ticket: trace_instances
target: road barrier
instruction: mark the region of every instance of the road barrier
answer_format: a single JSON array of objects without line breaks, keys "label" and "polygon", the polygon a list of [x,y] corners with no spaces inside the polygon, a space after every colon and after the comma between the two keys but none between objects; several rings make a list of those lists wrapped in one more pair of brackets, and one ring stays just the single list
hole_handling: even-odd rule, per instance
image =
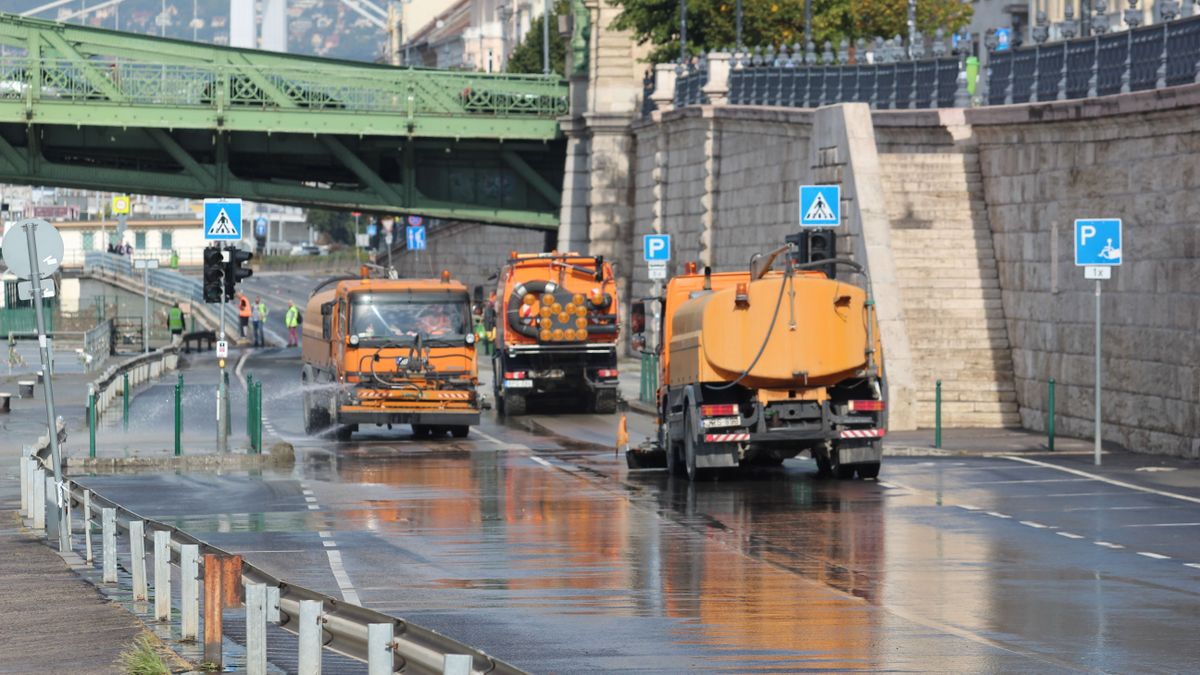
[{"label": "road barrier", "polygon": [[178,376],[174,391],[174,455],[178,457],[182,455],[182,450],[181,441],[183,420],[182,419],[182,394],[184,383],[184,377],[181,371]]},{"label": "road barrier", "polygon": [[1047,425],[1048,441],[1048,448],[1053,453],[1055,445],[1055,378],[1050,378],[1048,384],[1048,421]]},{"label": "road barrier", "polygon": [[[68,479],[64,481],[64,502],[82,506],[81,521],[86,560],[92,561],[92,526],[99,505],[102,539],[101,554],[102,584],[118,584],[119,539],[125,540],[134,599],[147,599],[153,589],[155,617],[162,622],[172,617],[171,565],[179,565],[181,586],[181,638],[186,640],[199,638],[200,566],[204,567],[205,656],[212,666],[222,666],[220,610],[242,606],[241,589],[246,590],[248,673],[266,672],[266,622],[272,622],[299,637],[300,672],[320,672],[321,649],[328,649],[367,663],[371,675],[397,672],[518,674],[522,671],[447,636],[388,615],[345,602],[284,581],[230,553],[169,525],[141,516]],[[22,458],[22,503],[35,528],[44,533],[46,507],[55,503],[54,485],[35,455]],[[147,582],[145,541],[153,541],[154,570],[152,588]],[[69,519],[68,541],[74,550],[76,524]]]},{"label": "road barrier", "polygon": [[936,381],[935,390],[935,434],[934,447],[940,449],[942,445],[941,403],[942,401],[942,382],[940,379]]}]

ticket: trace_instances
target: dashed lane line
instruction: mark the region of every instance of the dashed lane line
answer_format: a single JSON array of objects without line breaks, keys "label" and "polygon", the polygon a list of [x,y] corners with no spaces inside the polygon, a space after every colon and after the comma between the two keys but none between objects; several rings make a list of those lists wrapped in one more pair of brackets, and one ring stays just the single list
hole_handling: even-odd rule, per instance
[{"label": "dashed lane line", "polygon": [[1094,543],[1095,545],[1111,549],[1123,549],[1126,547],[1123,545],[1105,541],[1095,541]]},{"label": "dashed lane line", "polygon": [[1200,563],[1184,563],[1184,566],[1197,569],[1200,569]]},{"label": "dashed lane line", "polygon": [[[329,561],[331,571],[345,601],[357,605],[361,605],[361,601],[349,578],[344,566],[341,553],[330,531],[320,529],[317,533],[321,540]],[[317,500],[312,496],[312,491],[306,483],[301,483],[301,488],[306,500],[310,502]],[[307,507],[311,510],[319,510],[319,505],[308,502]]]},{"label": "dashed lane line", "polygon": [[1038,529],[1047,529],[1049,526],[1033,521],[1020,521],[1020,524],[1033,528]]},{"label": "dashed lane line", "polygon": [[1085,538],[1081,535],[1063,531],[1059,531],[1054,534],[1070,539],[1083,539]]},{"label": "dashed lane line", "polygon": [[956,504],[957,507],[968,511],[977,511],[981,510],[980,507],[964,504]]},{"label": "dashed lane line", "polygon": [[1142,556],[1149,558],[1162,560],[1165,559],[1170,559],[1170,556],[1168,556],[1151,552],[1140,551],[1136,554]]},{"label": "dashed lane line", "polygon": [[985,513],[987,515],[1002,519],[1008,519],[1012,518],[1012,516],[1005,514],[993,511],[989,511]]},{"label": "dashed lane line", "polygon": [[531,459],[539,464],[548,468],[553,468],[553,464],[546,460],[540,457],[531,454]]}]

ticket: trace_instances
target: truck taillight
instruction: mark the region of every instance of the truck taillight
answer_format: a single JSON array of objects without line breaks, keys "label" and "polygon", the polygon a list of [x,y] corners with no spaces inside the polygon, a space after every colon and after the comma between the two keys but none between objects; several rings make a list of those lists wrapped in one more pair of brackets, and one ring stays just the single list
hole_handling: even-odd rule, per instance
[{"label": "truck taillight", "polygon": [[886,405],[884,400],[851,400],[848,402],[850,411],[858,412],[861,411],[883,411]]},{"label": "truck taillight", "polygon": [[526,379],[527,371],[511,371],[505,373],[505,379]]},{"label": "truck taillight", "polygon": [[598,377],[603,378],[617,378],[619,375],[619,371],[616,369],[602,369],[598,371]]},{"label": "truck taillight", "polygon": [[713,405],[701,405],[701,416],[706,417],[734,416],[740,414],[736,404],[715,404]]}]

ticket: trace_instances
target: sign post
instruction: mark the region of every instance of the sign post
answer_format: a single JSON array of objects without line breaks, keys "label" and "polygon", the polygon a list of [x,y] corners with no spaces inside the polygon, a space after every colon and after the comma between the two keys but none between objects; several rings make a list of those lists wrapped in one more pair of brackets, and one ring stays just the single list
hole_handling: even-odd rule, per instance
[{"label": "sign post", "polygon": [[156,259],[135,259],[134,264],[135,268],[143,270],[144,319],[143,328],[143,337],[144,353],[149,353],[150,316],[148,293],[148,273],[149,269],[155,269],[159,267],[159,261]]},{"label": "sign post", "polygon": [[117,241],[114,244],[118,243],[123,237],[127,223],[127,217],[131,211],[131,198],[127,195],[114,195],[111,200],[112,210],[117,217],[116,237]]},{"label": "sign post", "polygon": [[[204,239],[210,241],[240,241],[242,237],[242,201],[238,199],[211,199],[204,200]],[[218,358],[219,371],[217,395],[217,449],[220,454],[226,452],[228,445],[228,422],[225,418],[228,409],[225,379],[225,358]],[[219,312],[220,317],[219,340],[225,340],[225,318],[226,300],[223,292]],[[222,251],[224,261],[229,262],[229,251]]]},{"label": "sign post", "polygon": [[1101,465],[1102,422],[1101,411],[1102,396],[1101,347],[1102,334],[1101,327],[1101,302],[1102,280],[1111,279],[1111,268],[1122,264],[1122,221],[1118,219],[1076,219],[1075,224],[1075,265],[1085,267],[1085,278],[1096,282],[1095,289],[1095,372],[1094,384],[1095,392],[1094,465]]},{"label": "sign post", "polygon": [[62,465],[54,403],[51,343],[45,331],[42,279],[51,277],[61,264],[64,250],[61,234],[43,219],[26,219],[13,226],[3,240],[3,257],[10,270],[19,277],[29,279],[32,290],[31,294],[34,307],[41,365],[43,370],[47,420],[53,472],[56,486],[55,499],[58,509],[57,525],[60,552],[70,551],[70,527],[63,497]]}]

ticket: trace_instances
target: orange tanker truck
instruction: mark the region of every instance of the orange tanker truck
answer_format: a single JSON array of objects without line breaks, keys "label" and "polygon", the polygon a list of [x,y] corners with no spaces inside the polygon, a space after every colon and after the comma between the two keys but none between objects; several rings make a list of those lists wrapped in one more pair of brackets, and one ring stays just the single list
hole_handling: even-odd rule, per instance
[{"label": "orange tanker truck", "polygon": [[611,267],[602,258],[571,253],[512,254],[498,273],[498,288],[495,301],[496,349],[492,361],[497,405],[500,412],[510,415],[524,414],[531,399],[542,398],[575,403],[577,407],[608,415],[616,411],[618,374],[616,347],[619,329],[616,285]]},{"label": "orange tanker truck", "polygon": [[[631,322],[635,349],[646,350],[646,309],[661,320],[654,351],[659,352],[658,437],[626,453],[630,468],[664,466],[693,480],[708,470],[752,464],[774,465],[807,451],[816,461],[821,473],[845,478],[878,476],[886,420],[882,359],[871,293],[816,269],[848,266],[865,275],[865,270],[855,262],[836,258],[798,264],[799,249],[791,243],[767,255],[755,256],[748,271],[698,274],[690,263],[686,274],[670,279],[663,296],[633,304]],[[782,271],[771,271],[775,259],[788,252]]]},{"label": "orange tanker truck", "polygon": [[335,278],[322,283],[312,292],[303,319],[302,342],[305,430],[313,434],[334,425],[343,440],[364,424],[387,425],[410,424],[415,436],[449,433],[458,438],[467,437],[471,425],[479,424],[475,340],[470,321],[470,299],[466,288],[444,271],[440,279],[371,279],[364,267],[361,277]]}]

